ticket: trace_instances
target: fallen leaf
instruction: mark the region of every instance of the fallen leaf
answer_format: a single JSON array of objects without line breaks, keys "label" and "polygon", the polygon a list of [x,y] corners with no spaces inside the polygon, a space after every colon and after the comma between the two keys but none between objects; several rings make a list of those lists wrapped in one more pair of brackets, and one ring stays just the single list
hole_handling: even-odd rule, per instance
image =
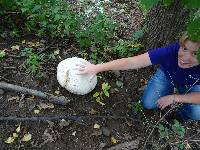
[{"label": "fallen leaf", "polygon": [[187,141],[186,147],[184,148],[188,149],[191,149],[191,147]]},{"label": "fallen leaf", "polygon": [[16,130],[17,133],[21,132],[20,131],[20,125],[19,125]]},{"label": "fallen leaf", "polygon": [[35,114],[39,114],[40,110],[37,109],[35,110],[34,111]]},{"label": "fallen leaf", "polygon": [[60,127],[62,128],[68,126],[69,126],[70,122],[71,121],[67,121],[63,119],[62,119],[59,124]]},{"label": "fallen leaf", "polygon": [[148,82],[148,80],[144,78],[143,78],[139,80],[141,81],[140,82],[146,85]]},{"label": "fallen leaf", "polygon": [[26,40],[24,40],[20,43],[25,44],[26,42]]},{"label": "fallen leaf", "polygon": [[100,127],[100,125],[96,123],[94,125],[94,129],[99,129]]},{"label": "fallen leaf", "polygon": [[13,137],[16,138],[18,137],[18,134],[17,133],[13,133]]},{"label": "fallen leaf", "polygon": [[14,50],[19,50],[20,46],[18,45],[14,45],[16,46],[12,46],[11,49]]},{"label": "fallen leaf", "polygon": [[31,96],[30,99],[35,99],[35,96]]},{"label": "fallen leaf", "polygon": [[14,100],[19,101],[20,97],[18,96],[14,97],[8,98],[8,101],[10,101]]},{"label": "fallen leaf", "polygon": [[141,44],[137,43],[133,44],[129,44],[128,47],[136,48],[141,46]]},{"label": "fallen leaf", "polygon": [[101,101],[100,97],[97,97],[96,100],[96,102],[102,105],[103,106],[106,104],[102,102]]},{"label": "fallen leaf", "polygon": [[32,136],[30,133],[27,133],[27,135],[26,133],[22,139],[23,142],[27,142],[31,140]]},{"label": "fallen leaf", "polygon": [[117,86],[121,88],[123,88],[123,81],[117,80],[116,83]]},{"label": "fallen leaf", "polygon": [[89,112],[89,114],[93,115],[97,114],[98,111],[97,111],[92,108]]},{"label": "fallen leaf", "polygon": [[58,90],[57,89],[54,93],[58,95],[60,94],[60,91]]},{"label": "fallen leaf", "polygon": [[44,103],[40,102],[39,105],[37,105],[40,110],[43,109],[53,109],[54,107],[55,106],[51,103]]},{"label": "fallen leaf", "polygon": [[57,50],[54,51],[54,55],[59,55],[60,52],[58,48]]},{"label": "fallen leaf", "polygon": [[75,130],[72,134],[74,137],[76,135],[76,131]]},{"label": "fallen leaf", "polygon": [[54,122],[47,120],[48,124],[49,129],[50,128],[53,128],[54,124]]},{"label": "fallen leaf", "polygon": [[2,58],[6,55],[5,50],[0,50],[0,58]]},{"label": "fallen leaf", "polygon": [[102,135],[102,130],[100,129],[95,129],[91,135],[92,136],[98,136]]},{"label": "fallen leaf", "polygon": [[117,144],[118,143],[118,139],[117,141],[114,137],[111,137],[111,143],[113,144]]},{"label": "fallen leaf", "polygon": [[5,142],[5,143],[10,144],[14,142],[15,138],[13,137],[9,137]]}]

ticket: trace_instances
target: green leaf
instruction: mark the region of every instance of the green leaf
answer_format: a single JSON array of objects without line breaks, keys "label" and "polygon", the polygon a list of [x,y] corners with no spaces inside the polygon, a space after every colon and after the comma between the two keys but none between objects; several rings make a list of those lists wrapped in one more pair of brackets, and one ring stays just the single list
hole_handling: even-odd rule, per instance
[{"label": "green leaf", "polygon": [[6,53],[5,54],[5,50],[0,50],[0,59],[4,57],[5,57]]},{"label": "green leaf", "polygon": [[102,105],[105,105],[105,103],[101,102],[100,97],[97,97],[96,102]]},{"label": "green leaf", "polygon": [[135,32],[134,32],[132,36],[133,40],[137,40],[143,36],[144,34],[144,29],[141,29],[139,30]]},{"label": "green leaf", "polygon": [[102,83],[102,90],[105,90],[108,85],[108,83],[104,83],[106,82]]},{"label": "green leaf", "polygon": [[163,0],[163,1],[166,6],[170,6],[172,2],[172,0]]},{"label": "green leaf", "polygon": [[169,139],[169,130],[161,124],[159,124],[159,129],[160,137],[165,139],[165,138]]},{"label": "green leaf", "polygon": [[94,97],[98,97],[99,96],[99,92],[97,92],[92,96]]},{"label": "green leaf", "polygon": [[200,18],[197,18],[195,19],[188,24],[187,27],[187,32],[189,36],[191,39],[191,40],[195,41],[199,41],[200,39]]},{"label": "green leaf", "polygon": [[200,8],[200,0],[182,0],[182,2],[185,6],[186,7],[191,9],[192,8]]},{"label": "green leaf", "polygon": [[117,86],[121,88],[123,88],[123,82],[119,80],[117,80],[116,83]]},{"label": "green leaf", "polygon": [[104,92],[105,96],[109,97],[109,92],[106,90],[102,91]]},{"label": "green leaf", "polygon": [[158,4],[159,0],[140,0],[141,4],[145,6],[144,7],[148,10],[150,9],[157,4]]}]

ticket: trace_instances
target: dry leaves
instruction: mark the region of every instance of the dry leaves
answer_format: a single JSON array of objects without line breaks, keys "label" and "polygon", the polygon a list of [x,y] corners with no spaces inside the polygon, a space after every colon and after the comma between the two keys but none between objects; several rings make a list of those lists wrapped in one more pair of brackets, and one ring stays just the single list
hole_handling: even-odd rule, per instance
[{"label": "dry leaves", "polygon": [[14,45],[16,46],[12,46],[11,48],[14,52],[14,50],[19,50],[20,46],[18,45]]},{"label": "dry leaves", "polygon": [[15,97],[8,98],[8,101],[13,101],[14,100],[19,101],[20,97],[19,96],[15,96]]},{"label": "dry leaves", "polygon": [[100,125],[96,123],[94,125],[94,129],[100,129]]},{"label": "dry leaves", "polygon": [[111,137],[111,143],[113,144],[117,144],[119,141],[113,137]]},{"label": "dry leaves", "polygon": [[39,114],[40,110],[36,109],[34,110],[34,114]]},{"label": "dry leaves", "polygon": [[32,137],[33,136],[29,133],[25,134],[21,141],[26,142],[30,141]]},{"label": "dry leaves", "polygon": [[[10,144],[14,142],[19,136],[18,134],[20,134],[21,128],[21,122],[16,129],[16,132],[18,133],[13,132],[12,135],[13,136],[8,137],[6,141],[5,139],[5,143]],[[32,137],[33,136],[29,133],[28,133],[26,134],[25,134],[21,140],[21,141],[26,142],[30,141]]]},{"label": "dry leaves", "polygon": [[46,103],[40,102],[38,106],[37,104],[38,108],[38,109],[42,110],[43,109],[53,109],[54,107],[55,106],[51,103]]}]

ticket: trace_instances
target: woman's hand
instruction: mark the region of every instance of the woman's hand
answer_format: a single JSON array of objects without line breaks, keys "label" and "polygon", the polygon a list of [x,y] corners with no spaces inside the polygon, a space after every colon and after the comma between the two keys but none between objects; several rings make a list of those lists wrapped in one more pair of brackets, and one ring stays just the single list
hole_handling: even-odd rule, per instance
[{"label": "woman's hand", "polygon": [[88,62],[81,62],[80,64],[76,64],[77,67],[74,69],[79,71],[77,74],[81,75],[86,74],[92,75],[91,76],[92,79],[98,72],[97,70],[97,66]]},{"label": "woman's hand", "polygon": [[164,96],[159,99],[156,103],[159,109],[160,108],[162,110],[166,107],[174,103],[175,96],[173,95],[167,95],[169,96]]}]

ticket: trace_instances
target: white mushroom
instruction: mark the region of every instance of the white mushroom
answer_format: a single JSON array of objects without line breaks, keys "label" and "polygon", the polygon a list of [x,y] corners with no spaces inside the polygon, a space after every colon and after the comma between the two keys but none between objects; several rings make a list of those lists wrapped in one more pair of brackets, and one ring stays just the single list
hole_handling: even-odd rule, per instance
[{"label": "white mushroom", "polygon": [[60,85],[65,88],[70,92],[75,94],[82,95],[86,94],[92,91],[95,87],[97,83],[97,78],[96,74],[95,77],[91,79],[91,75],[86,74],[82,75],[79,75],[77,74],[78,70],[75,70],[73,69],[77,67],[76,64],[81,64],[79,63],[85,62],[89,63],[88,61],[81,58],[74,57],[63,60],[59,63],[57,69],[57,79]]}]

